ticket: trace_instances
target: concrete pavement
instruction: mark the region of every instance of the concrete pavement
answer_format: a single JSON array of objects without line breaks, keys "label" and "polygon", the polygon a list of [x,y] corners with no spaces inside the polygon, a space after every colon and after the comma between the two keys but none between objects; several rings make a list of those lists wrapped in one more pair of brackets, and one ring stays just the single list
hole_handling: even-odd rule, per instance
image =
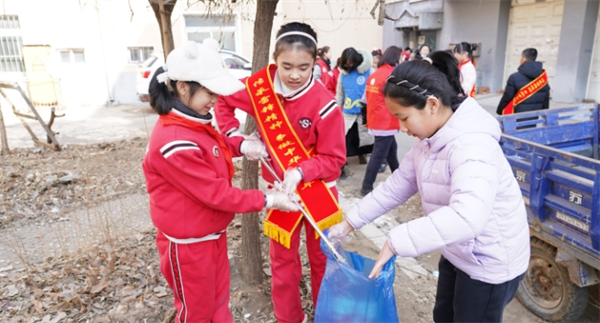
[{"label": "concrete pavement", "polygon": [[[114,141],[137,137],[148,137],[157,119],[156,115],[147,103],[138,105],[102,106],[72,108],[62,112],[65,116],[55,120],[52,130],[59,133],[56,137],[61,145],[94,143],[99,142]],[[16,148],[31,147],[35,146],[30,136],[19,120],[7,105],[1,105],[2,111],[6,124],[9,145],[11,149]],[[484,109],[496,117],[495,110],[502,95],[496,94],[478,96],[477,100]],[[400,159],[411,149],[416,139],[400,133],[396,136],[398,144],[398,155]],[[40,140],[45,140],[46,136],[41,126],[34,120],[26,119],[31,128]],[[39,112],[43,119],[48,120],[50,113],[48,108],[39,108]],[[551,102],[551,108],[556,108],[577,105],[573,103],[566,104]]]}]

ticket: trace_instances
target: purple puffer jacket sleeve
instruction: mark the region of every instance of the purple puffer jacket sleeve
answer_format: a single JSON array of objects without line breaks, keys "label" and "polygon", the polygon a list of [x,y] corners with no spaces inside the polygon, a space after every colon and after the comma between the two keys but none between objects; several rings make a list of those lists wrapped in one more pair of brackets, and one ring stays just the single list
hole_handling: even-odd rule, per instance
[{"label": "purple puffer jacket sleeve", "polygon": [[358,229],[394,208],[400,205],[414,195],[418,191],[414,163],[414,153],[415,147],[413,147],[405,156],[397,170],[383,183],[375,188],[373,192],[365,197],[346,214],[346,219],[354,229]]},{"label": "purple puffer jacket sleeve", "polygon": [[451,195],[449,205],[441,207],[424,217],[413,220],[398,226],[390,232],[388,242],[395,254],[405,257],[412,257],[473,239],[481,234],[486,227],[491,216],[498,187],[498,164],[503,156],[498,155],[501,149],[494,149],[498,145],[490,136],[488,140],[465,140],[469,144],[458,145],[449,157],[450,189]]}]

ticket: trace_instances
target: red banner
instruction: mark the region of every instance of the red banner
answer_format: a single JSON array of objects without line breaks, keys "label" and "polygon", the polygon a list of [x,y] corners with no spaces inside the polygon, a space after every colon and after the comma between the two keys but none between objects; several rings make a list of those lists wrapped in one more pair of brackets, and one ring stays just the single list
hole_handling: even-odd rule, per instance
[{"label": "red banner", "polygon": [[[270,153],[282,170],[296,167],[302,162],[314,156],[304,146],[293,129],[286,115],[283,107],[274,89],[271,77],[271,70],[276,69],[276,65],[270,65],[246,79],[246,87],[252,102],[255,112],[255,120]],[[336,199],[323,180],[315,180],[307,183],[300,183],[297,190],[306,211],[315,221],[322,231],[327,228],[342,221],[342,213]],[[284,212],[277,210],[269,210],[264,225],[264,234],[276,241],[289,248],[292,234],[302,219],[302,212]]]},{"label": "red banner", "polygon": [[542,88],[548,83],[548,79],[547,74],[544,69],[541,75],[519,90],[507,106],[503,109],[502,114],[505,115],[509,115],[514,113],[514,107],[521,103],[530,97]]}]

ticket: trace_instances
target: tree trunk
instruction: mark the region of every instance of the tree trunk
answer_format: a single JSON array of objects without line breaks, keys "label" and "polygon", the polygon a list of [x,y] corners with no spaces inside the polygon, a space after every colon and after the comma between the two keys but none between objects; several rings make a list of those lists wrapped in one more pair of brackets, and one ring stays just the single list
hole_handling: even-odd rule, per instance
[{"label": "tree trunk", "polygon": [[2,154],[6,156],[10,154],[10,150],[8,145],[6,129],[5,130],[5,125],[1,108],[0,109],[0,129],[1,149]]},{"label": "tree trunk", "polygon": [[166,61],[168,54],[172,51],[174,47],[174,43],[171,25],[171,16],[172,12],[177,0],[148,0],[155,14],[160,29],[161,35],[161,40],[165,61]]},{"label": "tree trunk", "polygon": [[[262,259],[260,246],[260,242],[259,213],[250,213],[244,215],[242,219],[242,277],[247,282],[254,282],[259,283],[263,281]],[[254,27],[254,43],[253,52],[252,73],[255,73],[266,66],[269,60],[269,50],[271,34],[274,16],[278,0],[257,0],[257,6]],[[254,189],[258,188],[258,162],[249,160],[244,157],[242,172],[242,189]],[[246,120],[245,129],[245,133],[249,134],[256,131],[257,127],[254,119],[249,114]]]}]

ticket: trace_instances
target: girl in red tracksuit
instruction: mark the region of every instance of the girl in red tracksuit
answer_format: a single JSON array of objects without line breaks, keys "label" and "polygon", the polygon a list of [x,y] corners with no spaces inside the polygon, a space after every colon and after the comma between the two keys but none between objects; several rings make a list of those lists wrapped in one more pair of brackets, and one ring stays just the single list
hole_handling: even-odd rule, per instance
[{"label": "girl in red tracksuit", "polygon": [[[280,101],[275,102],[275,109],[279,103],[289,124],[303,147],[315,154],[312,158],[302,159],[293,167],[286,167],[287,163],[273,163],[277,175],[283,179],[287,192],[291,193],[297,190],[302,198],[302,190],[321,180],[329,187],[336,205],[337,195],[335,183],[345,162],[345,141],[343,116],[332,94],[319,82],[315,82],[312,73],[317,55],[316,33],[309,25],[294,22],[282,26],[277,35],[274,57],[275,63],[258,72],[246,80],[247,89],[226,97],[220,97],[215,107],[220,129],[229,134],[238,134],[239,123],[234,117],[234,108],[239,108],[257,118],[262,139],[269,143],[267,149],[272,160],[281,160],[280,149],[298,148],[299,144],[285,147],[286,138],[278,145],[269,138],[269,128],[260,125],[268,125],[277,130],[279,125],[270,116],[264,117],[260,114],[273,108],[268,101],[271,97],[264,97],[264,103],[259,100],[257,109],[255,98],[259,90],[263,94],[260,84],[267,85],[267,80],[271,81],[272,94]],[[313,303],[316,307],[317,298],[327,259],[320,249],[320,239],[315,239],[315,232],[306,219],[301,218],[299,224],[291,234],[288,249],[285,245],[285,241],[270,239],[270,253],[272,268],[272,286],[271,291],[276,318],[281,322],[302,322],[308,319],[302,309],[299,287],[302,274],[302,264],[299,257],[300,233],[303,222],[305,227],[307,248],[311,270],[311,280]],[[273,183],[274,179],[264,168],[261,175],[268,183]],[[311,206],[303,198],[306,206],[310,212]],[[324,194],[324,201],[330,198]],[[321,205],[317,207],[323,209],[325,205]],[[334,224],[332,222],[321,229]],[[270,230],[265,226],[265,233]],[[293,154],[297,151],[287,150]]]},{"label": "girl in red tracksuit", "polygon": [[395,134],[399,132],[400,125],[398,119],[392,115],[386,107],[382,89],[393,70],[398,64],[401,58],[402,50],[395,46],[391,46],[385,51],[378,64],[378,68],[374,73],[370,75],[366,82],[367,83],[365,94],[367,102],[367,126],[371,134],[375,136],[374,148],[368,163],[364,179],[362,184],[361,195],[365,196],[373,190],[373,185],[376,179],[380,167],[386,160],[389,165],[392,173],[399,167],[399,163],[397,155],[397,144],[395,138]]},{"label": "girl in red tracksuit", "polygon": [[318,68],[320,71],[320,79],[323,85],[335,96],[336,89],[333,78],[333,74],[331,70],[330,61],[330,46],[325,46],[318,49],[318,57],[315,68]]},{"label": "girl in red tracksuit", "polygon": [[189,41],[184,47],[177,48],[170,53],[165,66],[158,69],[150,84],[149,90],[151,106],[160,116],[153,130],[143,162],[143,168],[150,197],[150,212],[153,223],[157,228],[157,245],[160,257],[160,270],[173,291],[175,306],[178,310],[175,322],[233,322],[229,309],[229,264],[227,250],[226,228],[236,213],[256,212],[265,207],[296,211],[296,207],[285,193],[269,192],[265,195],[261,190],[241,190],[232,186],[231,182],[234,172],[232,157],[244,155],[254,159],[268,156],[261,141],[222,137],[211,125],[212,116],[209,112],[217,98],[217,94],[227,95],[243,88],[242,84],[227,72],[216,49]]}]

